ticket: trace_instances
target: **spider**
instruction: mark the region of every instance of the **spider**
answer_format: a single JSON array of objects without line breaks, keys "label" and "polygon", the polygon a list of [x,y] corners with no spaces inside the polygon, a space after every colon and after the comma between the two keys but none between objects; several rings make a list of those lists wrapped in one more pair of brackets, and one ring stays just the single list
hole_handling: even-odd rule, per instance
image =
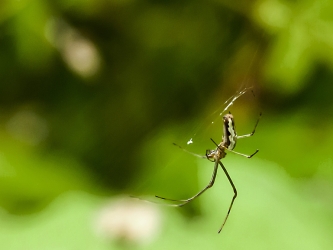
[{"label": "spider", "polygon": [[230,176],[221,161],[226,155],[226,150],[231,152],[248,158],[252,158],[259,150],[257,149],[252,155],[247,155],[237,152],[233,150],[235,148],[237,140],[240,139],[250,137],[254,135],[256,128],[261,117],[261,112],[258,119],[252,132],[249,134],[238,136],[235,129],[235,125],[233,115],[229,112],[230,113],[223,116],[223,132],[222,141],[218,144],[211,138],[212,142],[216,145],[216,149],[212,150],[206,150],[205,156],[198,155],[191,152],[174,143],[175,146],[177,146],[183,150],[198,157],[207,159],[215,163],[214,168],[211,179],[206,187],[199,192],[195,195],[189,198],[184,200],[179,200],[166,198],[159,196],[155,197],[165,200],[182,202],[179,204],[170,204],[170,206],[181,207],[192,201],[198,197],[205,192],[205,191],[213,186],[216,178],[218,168],[219,164],[223,170],[233,189],[234,195],[231,201],[228,211],[224,220],[218,232],[219,234],[224,226],[228,218],[234,202],[237,196],[237,191],[235,186]]}]

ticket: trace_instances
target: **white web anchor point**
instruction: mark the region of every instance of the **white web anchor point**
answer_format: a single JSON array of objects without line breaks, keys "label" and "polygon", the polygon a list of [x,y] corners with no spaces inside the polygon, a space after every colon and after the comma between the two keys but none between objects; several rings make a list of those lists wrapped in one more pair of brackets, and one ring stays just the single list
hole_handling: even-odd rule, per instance
[{"label": "white web anchor point", "polygon": [[187,142],[187,146],[188,145],[193,143],[192,138]]}]

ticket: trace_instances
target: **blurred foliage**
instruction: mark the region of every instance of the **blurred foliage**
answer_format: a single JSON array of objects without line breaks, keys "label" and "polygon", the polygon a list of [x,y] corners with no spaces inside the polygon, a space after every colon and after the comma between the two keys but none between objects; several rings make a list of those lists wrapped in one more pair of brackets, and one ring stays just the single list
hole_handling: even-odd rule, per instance
[{"label": "blurred foliage", "polygon": [[271,46],[271,54],[265,67],[266,74],[268,79],[273,79],[275,91],[292,92],[296,92],[301,90],[307,78],[313,74],[318,64],[323,63],[331,70],[333,65],[333,54],[332,56],[333,41],[331,36],[333,27],[331,11],[333,7],[333,2],[324,0],[316,1],[297,1],[293,2],[283,1],[276,1],[258,1],[255,13],[255,19],[267,30],[275,37],[274,41]]},{"label": "blurred foliage", "polygon": [[[160,195],[174,197],[188,197],[207,184],[211,169],[191,156],[172,146],[173,141],[184,147],[191,137],[195,142],[186,148],[202,155],[206,149],[215,147],[208,138],[221,139],[221,123],[219,115],[227,98],[243,88],[253,86],[254,97],[250,91],[229,108],[235,116],[239,135],[250,132],[260,111],[264,114],[254,137],[238,142],[237,152],[251,153],[258,147],[260,151],[255,159],[243,161],[230,153],[224,162],[241,191],[222,237],[214,234],[214,225],[220,220],[228,200],[218,199],[229,190],[225,181],[196,201],[181,209],[165,211],[165,235],[143,249],[183,248],[205,247],[216,248],[222,244],[231,248],[267,249],[267,245],[289,249],[330,249],[333,211],[331,202],[333,194],[331,152],[333,137],[332,123],[333,33],[333,2],[326,0],[283,1],[273,0],[241,1],[235,3],[224,0],[202,1],[181,1],[87,0],[55,1],[3,0],[0,4],[0,160],[0,191],[2,247],[6,249],[24,249],[25,245],[16,240],[21,236],[31,249],[63,249],[122,248],[116,243],[104,242],[91,232],[89,223],[82,224],[103,202],[108,196],[122,193]],[[68,228],[59,240],[55,235],[63,228]],[[44,235],[42,244],[39,237],[45,231],[54,236]],[[22,218],[15,215],[36,213]]]}]

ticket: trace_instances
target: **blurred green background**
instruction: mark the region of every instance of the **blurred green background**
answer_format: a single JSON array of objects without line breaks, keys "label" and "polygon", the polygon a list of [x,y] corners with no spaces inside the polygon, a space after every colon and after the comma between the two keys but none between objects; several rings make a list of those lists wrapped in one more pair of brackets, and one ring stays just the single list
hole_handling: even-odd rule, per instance
[{"label": "blurred green background", "polygon": [[[57,1],[2,0],[0,7],[0,249],[287,249],[333,249],[333,167],[332,163],[333,129],[333,2],[328,0],[283,1],[274,0],[240,1],[213,0],[209,1],[61,0]],[[204,154],[206,149],[214,148],[210,138],[218,142],[222,135],[221,113],[228,98],[246,87],[254,87],[241,97],[228,109],[234,114],[239,135],[251,132],[259,113],[264,113],[254,137],[239,141],[235,150],[248,155],[260,148],[260,152],[249,160],[230,153],[223,161],[239,192],[227,223],[221,234],[217,234],[234,193],[220,168],[215,186],[194,202],[180,208],[170,208],[130,199],[132,195],[155,201],[154,195],[183,199],[192,196],[207,184],[211,176],[213,162],[197,159],[173,146],[174,142],[198,154]],[[194,143],[186,145],[191,137]]]}]

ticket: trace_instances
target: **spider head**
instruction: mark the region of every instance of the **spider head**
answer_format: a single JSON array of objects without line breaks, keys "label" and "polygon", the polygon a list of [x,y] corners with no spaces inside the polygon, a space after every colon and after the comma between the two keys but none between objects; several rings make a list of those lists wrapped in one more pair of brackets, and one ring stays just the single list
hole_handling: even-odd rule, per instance
[{"label": "spider head", "polygon": [[213,162],[215,161],[216,150],[211,150],[207,149],[206,151],[206,155],[207,159]]}]

